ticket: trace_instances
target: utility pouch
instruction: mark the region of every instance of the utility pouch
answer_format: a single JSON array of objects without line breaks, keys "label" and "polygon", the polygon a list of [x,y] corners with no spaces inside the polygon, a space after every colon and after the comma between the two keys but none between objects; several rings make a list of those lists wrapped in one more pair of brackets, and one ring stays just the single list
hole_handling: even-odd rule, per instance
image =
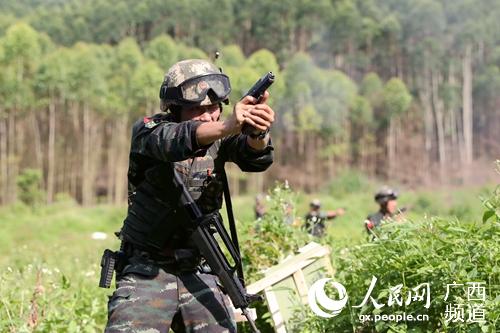
[{"label": "utility pouch", "polygon": [[104,288],[110,288],[115,268],[118,258],[118,254],[108,249],[105,249],[100,263],[101,269],[99,287]]}]

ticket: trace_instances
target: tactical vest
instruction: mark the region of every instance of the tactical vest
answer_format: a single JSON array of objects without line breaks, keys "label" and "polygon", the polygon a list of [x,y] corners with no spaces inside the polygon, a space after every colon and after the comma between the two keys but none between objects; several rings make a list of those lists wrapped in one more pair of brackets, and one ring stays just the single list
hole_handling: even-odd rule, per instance
[{"label": "tactical vest", "polygon": [[305,226],[307,231],[312,235],[318,237],[322,237],[325,231],[325,216],[324,216],[320,213],[314,213],[310,212],[306,215],[305,222]]},{"label": "tactical vest", "polygon": [[173,184],[173,165],[181,177],[188,191],[204,213],[212,213],[218,211],[222,205],[223,186],[220,177],[220,171],[224,164],[216,161],[219,144],[215,142],[208,150],[205,155],[184,161],[171,163],[159,162],[145,172],[143,180],[129,196],[129,202],[128,213],[121,232],[125,240],[152,252],[161,252],[165,249],[190,248],[194,247],[190,240],[191,230],[188,225],[188,218],[185,213],[178,205],[180,194]]},{"label": "tactical vest", "polygon": [[382,222],[382,221],[385,217],[385,215],[381,212],[379,210],[379,212],[372,214],[367,217],[367,220],[371,221],[373,223],[374,227],[379,227]]}]

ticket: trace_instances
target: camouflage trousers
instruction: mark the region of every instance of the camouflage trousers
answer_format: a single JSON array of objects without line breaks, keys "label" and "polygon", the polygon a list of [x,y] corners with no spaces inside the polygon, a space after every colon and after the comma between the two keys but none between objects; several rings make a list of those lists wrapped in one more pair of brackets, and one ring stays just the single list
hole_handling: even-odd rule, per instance
[{"label": "camouflage trousers", "polygon": [[137,333],[168,333],[170,328],[175,332],[186,332],[229,333],[236,332],[236,326],[232,306],[227,296],[223,294],[217,283],[217,278],[209,274],[197,273],[171,274],[160,269],[159,274],[153,277],[148,277],[130,272],[119,278],[116,290],[110,298],[108,304],[108,322],[104,333],[132,332]]}]

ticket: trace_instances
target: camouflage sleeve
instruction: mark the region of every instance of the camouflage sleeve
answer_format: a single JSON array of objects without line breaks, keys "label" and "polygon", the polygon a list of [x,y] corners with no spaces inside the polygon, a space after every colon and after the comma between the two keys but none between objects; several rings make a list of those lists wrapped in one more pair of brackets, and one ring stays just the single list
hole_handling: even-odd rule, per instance
[{"label": "camouflage sleeve", "polygon": [[331,218],[327,212],[323,212],[323,211],[319,213],[319,218],[325,220],[333,218],[332,216]]},{"label": "camouflage sleeve", "polygon": [[258,172],[266,170],[273,162],[273,152],[274,148],[270,138],[268,145],[262,150],[256,150],[249,146],[247,142],[247,136],[242,134],[229,137],[222,140],[219,152],[219,155],[223,157],[227,161],[233,162],[238,165],[241,170],[245,172]]},{"label": "camouflage sleeve", "polygon": [[140,120],[134,124],[132,136],[132,143],[131,152],[147,156],[158,160],[172,162],[185,160],[206,151],[210,146],[200,146],[197,141],[196,136],[196,130],[202,121],[187,121],[178,123],[174,122],[165,122],[153,123]]}]

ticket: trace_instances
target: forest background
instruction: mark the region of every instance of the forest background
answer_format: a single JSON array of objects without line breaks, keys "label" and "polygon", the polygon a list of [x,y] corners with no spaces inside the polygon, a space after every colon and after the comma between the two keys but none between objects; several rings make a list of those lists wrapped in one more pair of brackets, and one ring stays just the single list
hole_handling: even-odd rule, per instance
[{"label": "forest background", "polygon": [[190,57],[211,58],[217,49],[222,54],[218,63],[231,78],[233,87],[231,102],[236,102],[260,76],[270,70],[277,74],[277,83],[271,87],[272,105],[278,115],[272,132],[276,151],[275,163],[268,172],[258,175],[243,175],[230,167],[231,186],[234,194],[262,192],[275,180],[287,179],[294,188],[312,193],[347,170],[356,170],[371,177],[393,181],[408,187],[450,185],[484,184],[494,176],[491,164],[500,154],[500,52],[499,1],[373,0],[335,0],[237,1],[233,0],[191,1],[21,0],[0,2],[0,204],[13,203],[18,197],[19,174],[22,181],[40,183],[43,201],[51,204],[59,192],[69,195],[85,206],[100,202],[123,204],[126,197],[126,176],[131,124],[141,117],[159,112],[158,91],[165,71],[177,60]]}]

